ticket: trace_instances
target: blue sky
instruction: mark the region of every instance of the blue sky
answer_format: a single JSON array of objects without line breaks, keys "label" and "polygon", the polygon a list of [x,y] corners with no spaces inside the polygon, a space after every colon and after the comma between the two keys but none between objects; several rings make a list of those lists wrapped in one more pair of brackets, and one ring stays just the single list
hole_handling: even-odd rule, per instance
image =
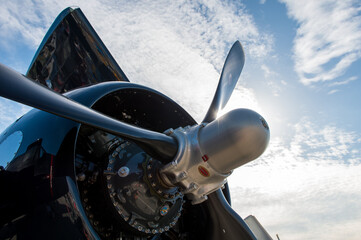
[{"label": "blue sky", "polygon": [[[357,0],[281,1],[262,0],[224,1],[138,1],[134,2],[109,0],[104,3],[94,0],[85,2],[71,1],[8,1],[3,3],[0,12],[0,62],[25,73],[38,46],[55,17],[67,6],[79,5],[130,81],[154,88],[173,98],[199,121],[203,118],[213,96],[222,66],[229,49],[235,40],[240,40],[246,52],[246,62],[239,82],[226,110],[241,107],[250,108],[259,112],[267,119],[271,129],[271,143],[261,158],[237,170],[230,178],[234,207],[243,218],[253,213],[273,237],[278,233],[281,239],[358,239],[361,225],[361,162],[360,151],[361,141],[360,120],[361,36],[361,4]],[[29,109],[0,97],[0,132]]]}]

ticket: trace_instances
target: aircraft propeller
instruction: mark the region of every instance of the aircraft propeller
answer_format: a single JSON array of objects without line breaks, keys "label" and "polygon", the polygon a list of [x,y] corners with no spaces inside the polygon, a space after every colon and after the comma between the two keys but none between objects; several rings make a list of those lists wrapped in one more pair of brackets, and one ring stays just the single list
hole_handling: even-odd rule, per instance
[{"label": "aircraft propeller", "polygon": [[240,109],[234,110],[217,119],[217,113],[225,107],[235,87],[245,62],[244,50],[237,40],[233,45],[224,64],[215,95],[204,119],[200,125],[168,130],[164,133],[155,132],[124,123],[93,110],[47,88],[0,64],[0,96],[4,97],[65,118],[100,129],[107,132],[132,141],[140,145],[145,152],[167,164],[158,171],[163,182],[170,187],[178,186],[185,190],[183,192],[194,204],[201,203],[209,197],[207,204],[211,214],[218,214],[212,217],[213,235],[212,239],[221,238],[237,239],[241,236],[254,237],[252,233],[240,218],[229,206],[225,201],[224,197],[219,188],[226,183],[226,178],[231,174],[232,170],[260,156],[267,147],[269,139],[269,129],[267,123],[259,114],[247,109]]},{"label": "aircraft propeller", "polygon": [[231,96],[235,87],[244,65],[245,61],[245,57],[243,48],[239,41],[236,41],[229,52],[223,67],[215,95],[204,119],[202,122],[208,123],[212,121],[217,118],[217,113],[224,108]]},{"label": "aircraft propeller", "polygon": [[214,97],[202,124],[189,127],[166,131],[166,133],[160,133],[127,124],[95,111],[49,89],[0,64],[0,96],[25,104],[30,106],[80,123],[85,124],[133,141],[138,144],[150,155],[169,163],[160,170],[163,180],[170,186],[182,186],[188,192],[193,204],[199,203],[207,199],[208,194],[218,189],[226,182],[226,178],[231,174],[232,170],[260,156],[267,146],[269,139],[269,129],[267,123],[259,114],[247,109],[240,109],[234,110],[216,119],[217,113],[224,108],[234,89],[244,65],[245,58],[243,48],[238,40],[233,45],[226,59]]},{"label": "aircraft propeller", "polygon": [[[163,159],[173,159],[177,152],[178,147],[175,139],[164,134],[144,129],[127,124],[111,118],[82,105],[35,82],[28,79],[24,76],[5,66],[0,63],[0,94],[1,96],[26,105],[57,115],[83,124],[89,125],[124,138],[132,140],[144,146],[149,154],[154,155]],[[229,99],[238,80],[244,64],[244,53],[240,43],[237,40],[233,45],[228,55],[224,65],[215,95],[203,122],[212,122],[216,117],[218,112],[225,106]]]}]

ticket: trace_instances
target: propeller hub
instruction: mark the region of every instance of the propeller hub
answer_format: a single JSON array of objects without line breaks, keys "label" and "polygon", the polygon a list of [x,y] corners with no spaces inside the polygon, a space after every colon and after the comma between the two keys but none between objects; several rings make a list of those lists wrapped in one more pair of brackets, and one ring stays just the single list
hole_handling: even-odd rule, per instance
[{"label": "propeller hub", "polygon": [[268,124],[262,116],[252,110],[246,109],[236,109],[208,124],[199,132],[199,142],[200,148],[204,155],[208,158],[207,162],[218,171],[222,173],[227,173],[259,157],[265,150],[268,144],[270,135]]},{"label": "propeller hub", "polygon": [[191,201],[192,199],[192,204],[197,204],[202,202],[207,199],[208,194],[218,189],[226,182],[226,178],[231,174],[234,169],[247,163],[255,159],[261,155],[267,147],[269,140],[269,128],[264,118],[254,111],[246,109],[237,109],[228,113],[208,124],[204,124],[168,131],[169,134],[177,139],[179,145],[179,149],[175,159],[160,170],[160,174],[165,183],[170,186],[179,186]]}]

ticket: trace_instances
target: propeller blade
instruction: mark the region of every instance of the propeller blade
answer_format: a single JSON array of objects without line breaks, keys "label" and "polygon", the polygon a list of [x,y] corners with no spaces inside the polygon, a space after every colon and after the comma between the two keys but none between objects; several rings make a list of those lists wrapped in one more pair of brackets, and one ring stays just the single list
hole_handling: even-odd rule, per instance
[{"label": "propeller blade", "polygon": [[248,226],[244,221],[231,207],[227,202],[221,190],[220,189],[208,195],[208,199],[205,203],[205,207],[206,206],[210,215],[208,222],[210,230],[206,239],[215,240],[219,239],[236,240],[240,239],[251,240],[256,240],[255,236]]},{"label": "propeller blade", "polygon": [[239,41],[236,41],[229,52],[224,65],[217,88],[215,95],[204,119],[202,122],[210,122],[217,118],[217,113],[224,108],[228,101],[234,89],[243,68],[245,60],[245,57],[243,48]]},{"label": "propeller blade", "polygon": [[0,96],[4,97],[59,116],[84,124],[94,127],[118,136],[134,141],[142,146],[146,152],[155,157],[162,159],[172,159],[177,152],[178,147],[176,140],[164,134],[140,128],[135,126],[129,125],[104,115],[76,102],[69,99],[27,78],[13,70],[6,67],[0,63]]}]

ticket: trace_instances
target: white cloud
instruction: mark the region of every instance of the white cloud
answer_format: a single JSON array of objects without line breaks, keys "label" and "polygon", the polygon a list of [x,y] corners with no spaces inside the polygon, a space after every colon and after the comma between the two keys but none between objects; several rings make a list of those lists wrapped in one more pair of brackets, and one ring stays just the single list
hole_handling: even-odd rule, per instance
[{"label": "white cloud", "polygon": [[1,9],[0,27],[2,26],[1,44],[11,45],[12,38],[16,37],[23,40],[25,44],[32,46],[39,44],[46,31],[58,13],[64,8],[70,5],[79,5],[97,32],[128,77],[131,82],[140,83],[158,90],[166,94],[179,103],[198,120],[202,119],[211,101],[216,88],[220,72],[229,49],[235,40],[240,40],[244,46],[247,57],[258,58],[264,57],[271,51],[272,43],[271,36],[260,33],[257,28],[251,15],[247,13],[243,4],[239,2],[199,1],[190,2],[186,1],[109,1],[105,4],[96,0],[84,1],[40,1],[14,1],[4,4]]},{"label": "white cloud", "polygon": [[267,65],[263,64],[262,63],[261,68],[264,72],[265,79],[266,78],[267,78],[271,76],[276,75],[276,73],[274,71],[270,70],[270,69]]},{"label": "white cloud", "polygon": [[329,90],[328,95],[331,95],[336,93],[340,91],[336,89],[334,89],[330,91]]},{"label": "white cloud", "polygon": [[281,80],[280,82],[278,78],[277,80],[278,74],[278,73],[274,71],[271,70],[266,64],[262,64],[261,67],[261,69],[264,73],[264,77],[269,88],[274,96],[278,97],[284,86],[288,84],[285,81]]},{"label": "white cloud", "polygon": [[354,76],[352,77],[351,77],[343,81],[337,81],[330,84],[328,85],[331,86],[336,86],[345,85],[353,81],[357,80],[357,78],[358,77]]},{"label": "white cloud", "polygon": [[[294,136],[289,140],[277,138],[272,139],[266,153],[258,160],[237,170],[235,175],[230,177],[230,185],[232,189],[232,195],[233,205],[242,216],[254,214],[273,236],[278,233],[281,239],[357,239],[360,237],[354,231],[360,227],[361,217],[361,205],[358,201],[361,197],[361,180],[359,176],[361,169],[360,146],[360,134],[339,129],[332,125],[321,126],[311,123],[310,119],[303,118],[294,127]],[[341,226],[345,226],[341,232]]]},{"label": "white cloud", "polygon": [[302,83],[306,85],[314,84],[318,82],[331,81],[343,75],[351,65],[361,57],[361,6],[359,1],[355,0],[340,1],[334,0],[311,1],[313,0],[303,1],[279,0],[286,4],[289,16],[297,21],[299,25],[294,43],[294,47],[295,69]]},{"label": "white cloud", "polygon": [[55,13],[51,14],[51,7],[47,12],[43,8],[42,4],[39,0],[38,5],[36,2],[27,0],[29,1],[13,1],[5,3],[0,10],[0,43],[5,45],[9,47],[12,47],[13,42],[20,40],[32,47],[36,48],[42,39],[45,33],[50,26],[54,14]]}]

